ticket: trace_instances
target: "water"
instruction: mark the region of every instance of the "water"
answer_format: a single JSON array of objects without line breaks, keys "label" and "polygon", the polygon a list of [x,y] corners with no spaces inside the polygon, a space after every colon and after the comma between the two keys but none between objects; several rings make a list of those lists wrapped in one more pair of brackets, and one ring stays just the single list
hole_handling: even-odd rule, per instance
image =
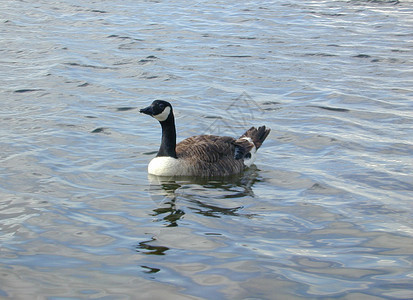
[{"label": "water", "polygon": [[[287,1],[269,2],[207,1],[190,4],[184,1],[103,1],[95,2],[69,1],[3,1],[0,23],[1,56],[0,213],[0,297],[14,299],[89,299],[251,299],[341,298],[346,299],[407,299],[413,297],[413,224],[412,220],[413,162],[412,1]],[[161,179],[147,177],[146,166],[159,145],[160,129],[154,120],[137,111],[155,99],[170,99],[175,108],[179,139],[205,132],[238,136],[251,125],[267,125],[273,130],[261,149],[255,166],[242,175],[223,180]]]}]

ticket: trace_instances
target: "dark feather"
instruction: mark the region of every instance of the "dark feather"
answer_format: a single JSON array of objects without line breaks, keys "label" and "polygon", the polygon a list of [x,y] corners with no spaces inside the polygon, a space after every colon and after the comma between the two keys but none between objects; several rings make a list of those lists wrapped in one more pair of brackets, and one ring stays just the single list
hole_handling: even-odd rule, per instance
[{"label": "dark feather", "polygon": [[202,135],[198,136],[194,136],[186,139],[176,145],[176,151],[178,158],[184,160],[193,166],[195,176],[201,174],[204,176],[222,176],[239,173],[244,169],[243,160],[234,160],[236,145],[234,144],[235,139],[231,137],[225,137],[210,135]]},{"label": "dark feather", "polygon": [[270,129],[268,129],[264,126],[262,126],[258,128],[252,127],[245,132],[240,138],[240,139],[243,137],[250,137],[252,140],[257,150],[258,150],[270,132]]}]

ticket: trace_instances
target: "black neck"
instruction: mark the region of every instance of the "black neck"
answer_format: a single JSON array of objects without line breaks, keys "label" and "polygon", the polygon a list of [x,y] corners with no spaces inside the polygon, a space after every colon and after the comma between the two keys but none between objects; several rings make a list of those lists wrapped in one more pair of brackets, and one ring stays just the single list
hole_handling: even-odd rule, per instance
[{"label": "black neck", "polygon": [[165,121],[160,122],[162,129],[162,138],[160,148],[157,154],[157,157],[162,156],[167,156],[175,158],[177,158],[175,149],[176,147],[176,132],[174,118],[172,111]]}]

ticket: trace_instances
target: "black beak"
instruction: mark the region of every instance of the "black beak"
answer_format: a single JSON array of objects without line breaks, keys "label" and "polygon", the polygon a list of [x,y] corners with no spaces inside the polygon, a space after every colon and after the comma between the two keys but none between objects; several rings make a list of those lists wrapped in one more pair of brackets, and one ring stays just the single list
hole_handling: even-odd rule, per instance
[{"label": "black beak", "polygon": [[151,106],[148,106],[148,107],[141,109],[140,108],[140,113],[143,113],[151,116],[153,115],[153,111]]}]

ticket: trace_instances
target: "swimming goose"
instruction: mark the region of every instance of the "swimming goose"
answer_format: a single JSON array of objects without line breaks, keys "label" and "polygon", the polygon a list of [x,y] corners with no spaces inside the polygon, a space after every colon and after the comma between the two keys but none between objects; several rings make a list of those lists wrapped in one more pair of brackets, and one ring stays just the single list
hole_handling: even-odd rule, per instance
[{"label": "swimming goose", "polygon": [[162,129],[162,136],[160,148],[155,158],[151,160],[148,166],[148,173],[153,175],[162,176],[197,176],[204,177],[233,175],[242,172],[245,168],[250,166],[255,160],[255,154],[257,150],[262,144],[271,130],[263,126],[258,128],[252,127],[248,130],[238,139],[226,136],[202,135],[190,137],[176,144],[176,132],[174,116],[172,107],[169,102],[161,100],[154,100],[151,105],[140,110],[140,112],[151,116],[160,122]]}]

